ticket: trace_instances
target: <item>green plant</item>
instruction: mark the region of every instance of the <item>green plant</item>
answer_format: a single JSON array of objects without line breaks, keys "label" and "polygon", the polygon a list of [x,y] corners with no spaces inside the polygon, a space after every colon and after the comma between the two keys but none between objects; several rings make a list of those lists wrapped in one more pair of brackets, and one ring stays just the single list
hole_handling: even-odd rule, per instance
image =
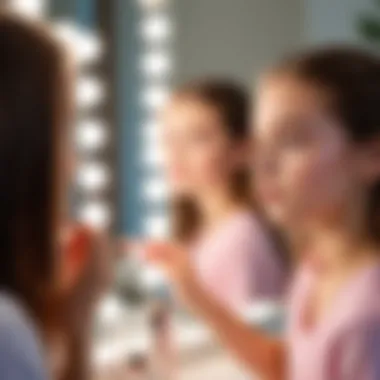
[{"label": "green plant", "polygon": [[359,17],[357,25],[359,34],[368,42],[376,46],[376,47],[380,47],[380,0],[375,0],[375,8],[373,12],[364,14]]}]

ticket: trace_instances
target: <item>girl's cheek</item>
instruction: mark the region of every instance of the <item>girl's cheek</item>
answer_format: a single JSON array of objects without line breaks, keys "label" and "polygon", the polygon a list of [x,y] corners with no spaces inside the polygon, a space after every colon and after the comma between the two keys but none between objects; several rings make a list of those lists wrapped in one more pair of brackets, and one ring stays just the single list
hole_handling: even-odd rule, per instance
[{"label": "girl's cheek", "polygon": [[297,155],[293,155],[284,159],[280,165],[284,168],[281,170],[282,176],[282,181],[287,191],[294,194],[299,193],[308,185],[315,175],[315,164],[307,157],[301,157]]},{"label": "girl's cheek", "polygon": [[199,182],[205,185],[214,183],[215,181],[220,175],[221,163],[218,156],[213,154],[209,154],[206,152],[199,155],[195,161],[193,167],[193,174],[197,177]]},{"label": "girl's cheek", "polygon": [[289,162],[287,173],[284,173],[284,181],[286,181],[287,192],[296,204],[311,215],[328,212],[327,208],[330,208],[342,194],[340,187],[342,171],[339,157],[332,152],[326,152],[322,154],[311,154],[300,159]]}]

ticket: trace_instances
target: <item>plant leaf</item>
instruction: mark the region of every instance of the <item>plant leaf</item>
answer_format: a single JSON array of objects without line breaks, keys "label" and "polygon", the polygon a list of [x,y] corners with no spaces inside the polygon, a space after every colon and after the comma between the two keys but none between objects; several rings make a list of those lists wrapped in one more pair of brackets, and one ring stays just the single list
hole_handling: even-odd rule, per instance
[{"label": "plant leaf", "polygon": [[380,17],[372,16],[365,16],[367,17],[363,17],[358,20],[358,30],[360,34],[361,35],[368,41],[372,43],[379,43],[380,45]]}]

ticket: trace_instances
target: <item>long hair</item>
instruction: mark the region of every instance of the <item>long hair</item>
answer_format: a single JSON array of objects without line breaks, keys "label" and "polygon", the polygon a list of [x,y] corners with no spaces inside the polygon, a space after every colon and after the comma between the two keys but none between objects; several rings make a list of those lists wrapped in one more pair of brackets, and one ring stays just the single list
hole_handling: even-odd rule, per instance
[{"label": "long hair", "polygon": [[41,25],[32,24],[15,16],[0,13],[0,184],[0,288],[15,294],[34,313],[38,313],[44,293],[47,289],[52,278],[55,262],[55,238],[57,223],[57,207],[59,194],[58,143],[66,138],[61,128],[66,112],[67,100],[64,95],[65,81],[65,56],[60,47]]}]

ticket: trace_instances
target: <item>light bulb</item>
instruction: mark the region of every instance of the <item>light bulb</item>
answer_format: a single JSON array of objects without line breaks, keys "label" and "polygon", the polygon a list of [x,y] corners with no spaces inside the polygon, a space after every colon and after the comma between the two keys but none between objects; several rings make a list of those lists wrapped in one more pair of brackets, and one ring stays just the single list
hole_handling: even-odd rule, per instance
[{"label": "light bulb", "polygon": [[105,96],[105,94],[102,82],[96,77],[83,77],[79,79],[77,86],[77,100],[79,107],[85,108],[95,106],[102,102]]},{"label": "light bulb", "polygon": [[86,64],[98,61],[101,57],[103,53],[103,48],[99,38],[95,34],[87,33],[81,33],[76,43],[76,51],[78,59],[81,64]]},{"label": "light bulb", "polygon": [[77,127],[77,140],[78,146],[82,149],[89,151],[96,150],[104,146],[107,142],[107,134],[106,127],[101,120],[95,119],[82,120]]},{"label": "light bulb", "polygon": [[80,27],[71,21],[64,20],[55,24],[55,31],[57,36],[72,50],[75,61],[79,64],[85,65],[86,64],[95,62],[100,59],[104,51],[100,38],[94,33]]},{"label": "light bulb", "polygon": [[144,231],[146,236],[150,238],[165,238],[169,236],[169,221],[166,215],[162,214],[163,215],[156,215],[148,216],[144,222]]},{"label": "light bulb", "polygon": [[104,228],[108,227],[111,221],[111,211],[109,207],[105,204],[100,202],[91,202],[84,205],[80,208],[79,215],[80,220],[96,228],[104,229]]},{"label": "light bulb", "polygon": [[172,61],[169,55],[162,51],[154,51],[146,53],[142,56],[141,63],[141,68],[145,76],[155,78],[159,78],[167,75],[171,72],[172,68]]},{"label": "light bulb", "polygon": [[146,200],[151,201],[157,201],[161,202],[166,200],[169,194],[168,184],[167,183],[163,177],[161,178],[152,178],[147,180],[143,182],[142,188],[143,194]]},{"label": "light bulb", "polygon": [[119,300],[114,296],[110,295],[103,298],[98,307],[98,317],[101,323],[109,324],[110,323],[115,322],[122,313],[122,306]]},{"label": "light bulb", "polygon": [[155,120],[151,120],[146,123],[142,128],[142,136],[145,142],[147,143],[158,142],[160,138],[160,127],[156,121]]},{"label": "light bulb", "polygon": [[168,17],[163,14],[156,14],[147,17],[142,21],[141,26],[141,34],[145,41],[157,43],[158,42],[162,42],[166,40],[171,36],[172,30],[172,26],[170,21]]},{"label": "light bulb", "polygon": [[158,110],[158,109],[163,107],[168,99],[169,97],[169,89],[163,86],[153,86],[144,90],[142,94],[142,103],[148,108],[154,110]]},{"label": "light bulb", "polygon": [[159,167],[163,165],[165,161],[165,157],[164,152],[161,145],[154,141],[152,142],[154,143],[146,143],[142,152],[142,161],[144,165],[155,167]]},{"label": "light bulb", "polygon": [[30,17],[34,17],[38,18],[43,16],[46,10],[46,0],[11,0],[10,5],[11,9],[17,12]]},{"label": "light bulb", "polygon": [[79,168],[77,181],[79,186],[86,191],[90,192],[103,190],[108,184],[110,181],[110,171],[105,165],[96,163],[91,163],[89,164],[84,164]]}]

